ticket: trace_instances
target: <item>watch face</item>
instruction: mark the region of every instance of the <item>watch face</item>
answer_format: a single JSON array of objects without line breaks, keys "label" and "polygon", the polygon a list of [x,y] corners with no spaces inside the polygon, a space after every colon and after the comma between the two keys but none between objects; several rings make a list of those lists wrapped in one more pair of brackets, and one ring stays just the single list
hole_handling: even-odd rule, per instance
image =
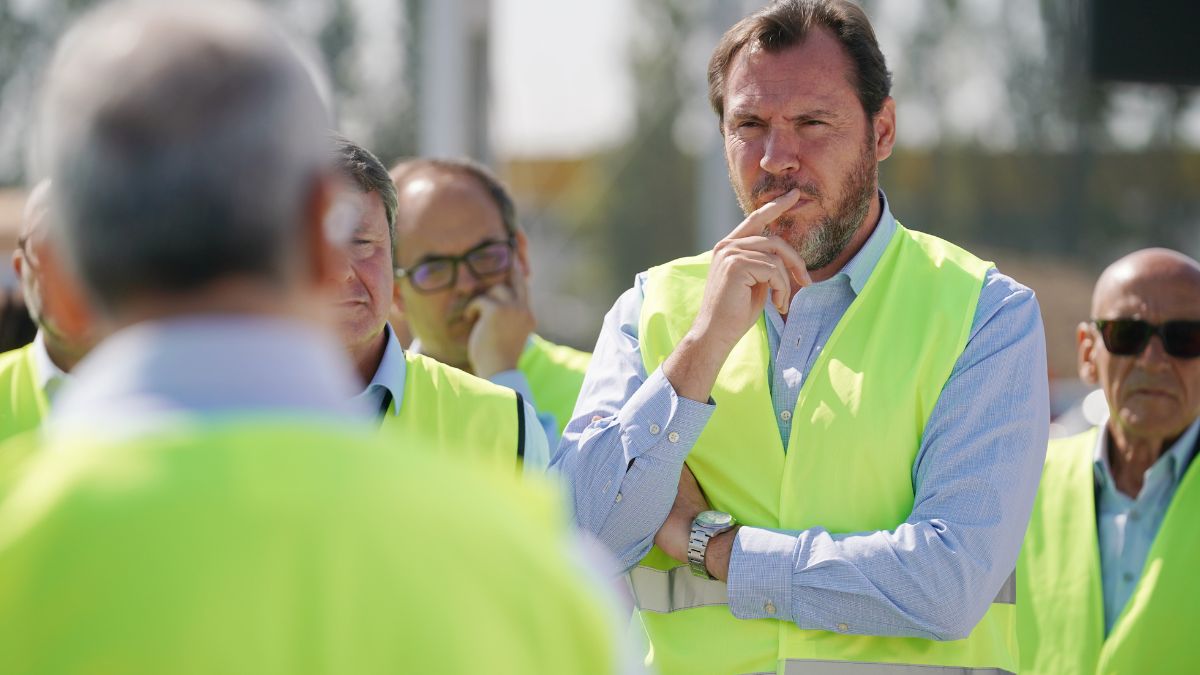
[{"label": "watch face", "polygon": [[730,514],[713,510],[701,512],[696,518],[696,523],[705,527],[723,527],[730,526],[734,520]]}]

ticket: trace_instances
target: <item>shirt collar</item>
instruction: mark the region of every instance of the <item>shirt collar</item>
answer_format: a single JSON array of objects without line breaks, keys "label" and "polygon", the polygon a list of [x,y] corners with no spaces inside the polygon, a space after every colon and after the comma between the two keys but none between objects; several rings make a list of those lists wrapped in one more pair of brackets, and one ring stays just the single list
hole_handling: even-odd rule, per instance
[{"label": "shirt collar", "polygon": [[896,230],[897,225],[884,192],[879,190],[879,197],[881,204],[880,216],[875,229],[861,248],[842,269],[839,273],[848,276],[851,287],[856,295],[860,293],[886,250]]},{"label": "shirt collar", "polygon": [[[1175,442],[1156,462],[1166,462],[1170,467],[1173,481],[1177,484],[1181,481],[1192,459],[1196,445],[1197,438],[1200,433],[1200,418],[1192,422],[1186,430]],[[1111,467],[1108,455],[1109,445],[1109,435],[1105,427],[1100,427],[1094,455],[1095,472],[1097,483],[1104,487],[1113,481]]]},{"label": "shirt collar", "polygon": [[350,402],[356,388],[351,367],[341,346],[324,332],[305,322],[274,318],[226,315],[181,317],[140,323],[112,334],[81,361],[62,390],[47,426],[62,433],[99,428],[114,434],[137,433],[185,416],[202,415],[288,414],[369,420],[369,412]]},{"label": "shirt collar", "polygon": [[[386,339],[384,352],[377,370],[365,389],[355,398],[365,398],[376,392],[383,390],[389,391],[395,404],[390,408],[393,415],[398,415],[400,410],[403,399],[407,365],[404,350],[389,324],[385,324]],[[375,398],[376,402],[382,399]]]},{"label": "shirt collar", "polygon": [[48,399],[52,399],[57,390],[67,378],[67,374],[58,367],[50,357],[46,348],[43,332],[39,328],[31,346],[32,355],[34,362],[36,383],[40,390],[46,395]]}]

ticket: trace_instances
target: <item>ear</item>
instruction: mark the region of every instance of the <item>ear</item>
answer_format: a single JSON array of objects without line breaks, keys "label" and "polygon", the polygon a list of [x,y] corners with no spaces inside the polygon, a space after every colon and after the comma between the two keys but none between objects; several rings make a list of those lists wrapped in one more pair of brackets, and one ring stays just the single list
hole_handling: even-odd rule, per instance
[{"label": "ear", "polygon": [[403,295],[401,291],[401,284],[404,283],[403,279],[393,276],[392,299],[393,314],[403,316],[405,311],[405,307]]},{"label": "ear", "polygon": [[896,127],[895,100],[889,96],[884,100],[882,108],[874,117],[872,123],[874,128],[876,161],[882,161],[890,157],[896,140]]},{"label": "ear", "polygon": [[18,281],[22,279],[24,263],[24,254],[22,250],[18,248],[12,252],[11,261],[13,271]]},{"label": "ear", "polygon": [[1077,327],[1077,355],[1079,378],[1088,385],[1097,385],[1099,381],[1097,365],[1095,361],[1097,346],[1096,342],[1098,338],[1090,322],[1081,322]]},{"label": "ear", "polygon": [[516,244],[516,254],[525,278],[528,279],[530,275],[530,268],[528,256],[528,238],[522,229],[517,228],[514,235]]}]

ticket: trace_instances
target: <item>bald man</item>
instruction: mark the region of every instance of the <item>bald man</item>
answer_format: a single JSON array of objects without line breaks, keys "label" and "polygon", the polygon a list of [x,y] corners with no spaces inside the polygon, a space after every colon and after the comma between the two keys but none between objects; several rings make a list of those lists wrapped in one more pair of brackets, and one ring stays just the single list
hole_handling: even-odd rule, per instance
[{"label": "bald man", "polygon": [[0,441],[37,427],[45,415],[50,401],[68,373],[87,352],[94,342],[92,322],[80,295],[79,286],[67,270],[50,236],[47,224],[51,193],[49,181],[41,181],[31,193],[25,207],[17,248],[12,257],[13,269],[21,284],[27,308],[38,327],[33,343],[0,355]]},{"label": "bald man", "polygon": [[1118,260],[1100,275],[1093,294],[1092,320],[1080,324],[1077,332],[1079,375],[1086,383],[1101,387],[1109,405],[1109,420],[1103,427],[1050,443],[1040,489],[1018,567],[1018,609],[1022,673],[1065,675],[1088,673],[1193,673],[1200,662],[1195,631],[1200,614],[1200,476],[1193,466],[1200,425],[1200,264],[1185,255],[1165,249],[1145,249]]}]

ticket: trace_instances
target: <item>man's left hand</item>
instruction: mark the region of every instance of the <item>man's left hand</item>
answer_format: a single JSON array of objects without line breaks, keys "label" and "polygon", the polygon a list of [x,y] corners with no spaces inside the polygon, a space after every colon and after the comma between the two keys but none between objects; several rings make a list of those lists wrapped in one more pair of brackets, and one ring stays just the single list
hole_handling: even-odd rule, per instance
[{"label": "man's left hand", "polygon": [[476,376],[487,379],[498,373],[515,369],[529,336],[535,328],[536,322],[528,301],[528,287],[523,268],[519,260],[514,260],[507,282],[493,286],[468,304],[464,313],[466,318],[475,320],[468,341],[468,357],[473,372]]}]

